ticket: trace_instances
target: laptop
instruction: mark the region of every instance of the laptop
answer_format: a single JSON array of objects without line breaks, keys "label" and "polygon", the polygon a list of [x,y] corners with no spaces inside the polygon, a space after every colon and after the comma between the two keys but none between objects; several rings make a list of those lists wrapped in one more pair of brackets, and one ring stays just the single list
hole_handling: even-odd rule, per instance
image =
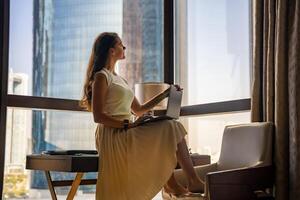
[{"label": "laptop", "polygon": [[164,115],[158,116],[154,116],[148,115],[141,117],[138,119],[137,120],[137,126],[142,125],[146,123],[154,122],[163,120],[178,119],[180,115],[180,111],[182,98],[182,91],[177,89],[174,85],[171,85],[170,87],[170,91],[168,99],[166,112]]}]

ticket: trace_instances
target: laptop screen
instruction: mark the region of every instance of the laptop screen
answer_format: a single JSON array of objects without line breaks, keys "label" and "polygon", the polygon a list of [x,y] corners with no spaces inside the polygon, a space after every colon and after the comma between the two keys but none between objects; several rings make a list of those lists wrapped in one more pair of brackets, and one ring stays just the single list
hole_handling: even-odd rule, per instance
[{"label": "laptop screen", "polygon": [[178,91],[176,87],[173,85],[171,85],[170,92],[168,99],[167,109],[166,114],[166,116],[176,119],[178,119],[180,115],[180,111],[182,98],[182,91]]}]

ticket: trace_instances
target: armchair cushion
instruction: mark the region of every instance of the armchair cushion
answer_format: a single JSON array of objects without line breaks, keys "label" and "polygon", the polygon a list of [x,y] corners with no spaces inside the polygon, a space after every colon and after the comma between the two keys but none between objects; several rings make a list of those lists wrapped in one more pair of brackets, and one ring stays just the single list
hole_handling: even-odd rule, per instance
[{"label": "armchair cushion", "polygon": [[273,129],[272,123],[264,122],[260,122],[258,123],[252,123],[236,125],[226,126],[223,134],[221,152],[220,157],[218,163],[218,170],[223,170],[239,168],[246,167],[252,167],[258,165],[272,165],[272,137]]}]

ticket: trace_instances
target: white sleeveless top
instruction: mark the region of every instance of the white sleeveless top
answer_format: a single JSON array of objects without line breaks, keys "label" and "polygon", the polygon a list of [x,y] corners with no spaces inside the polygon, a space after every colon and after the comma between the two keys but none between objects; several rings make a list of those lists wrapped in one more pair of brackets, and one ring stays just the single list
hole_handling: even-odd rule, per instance
[{"label": "white sleeveless top", "polygon": [[105,101],[104,110],[105,113],[111,116],[126,116],[126,118],[130,117],[131,115],[131,105],[133,101],[134,97],[134,93],[123,78],[121,76],[114,74],[104,67],[101,71],[97,72],[98,73],[104,74],[107,80],[108,86],[107,96]]}]

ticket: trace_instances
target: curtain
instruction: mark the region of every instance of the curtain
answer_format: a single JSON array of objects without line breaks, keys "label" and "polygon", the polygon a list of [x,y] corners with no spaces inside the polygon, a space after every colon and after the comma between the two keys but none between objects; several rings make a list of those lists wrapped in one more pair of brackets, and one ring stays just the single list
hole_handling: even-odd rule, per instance
[{"label": "curtain", "polygon": [[274,121],[275,127],[274,153],[275,175],[275,196],[277,200],[300,200],[300,65],[300,0],[252,0],[252,64],[253,69],[252,78],[251,117],[252,121]]}]

